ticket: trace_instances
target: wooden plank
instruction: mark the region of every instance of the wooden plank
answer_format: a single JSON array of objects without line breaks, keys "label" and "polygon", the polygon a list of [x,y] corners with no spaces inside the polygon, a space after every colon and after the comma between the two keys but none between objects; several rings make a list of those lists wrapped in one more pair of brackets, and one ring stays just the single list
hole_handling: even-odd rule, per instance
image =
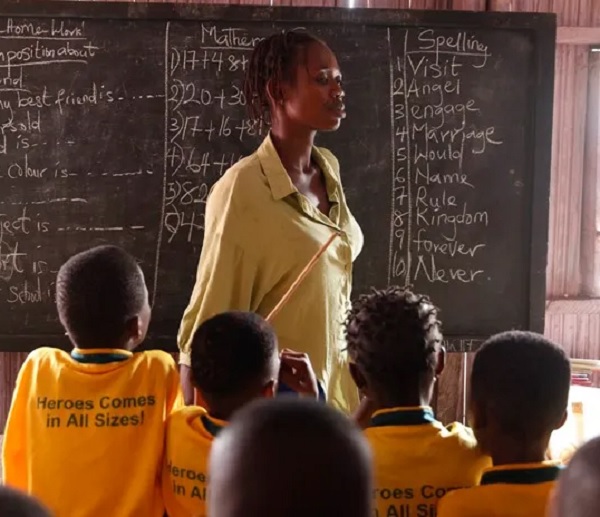
[{"label": "wooden plank", "polygon": [[456,421],[463,422],[465,415],[464,409],[465,405],[466,361],[467,353],[449,353],[446,357],[446,364],[444,370],[437,381],[437,397],[435,403],[436,416],[442,422],[446,424]]},{"label": "wooden plank", "polygon": [[366,8],[381,8],[404,9],[409,9],[410,0],[347,0],[347,6]]},{"label": "wooden plank", "polygon": [[0,435],[4,428],[10,407],[11,399],[19,369],[26,358],[28,353],[0,353]]},{"label": "wooden plank", "polygon": [[579,45],[585,45],[589,46],[596,45],[600,45],[600,27],[557,27],[557,38],[556,40],[558,44]]},{"label": "wooden plank", "polygon": [[600,249],[599,245],[600,213],[598,204],[600,199],[600,53],[594,52],[589,55],[588,77],[589,77],[586,132],[585,137],[585,146],[583,178],[584,185],[582,203],[581,263],[582,275],[582,294],[593,297],[600,297]]},{"label": "wooden plank", "polygon": [[551,300],[546,307],[546,315],[559,314],[564,314],[568,313],[573,314],[600,314],[600,299],[581,299],[577,300],[565,299],[559,299],[557,300]]},{"label": "wooden plank", "polygon": [[486,0],[451,0],[449,8],[453,10],[481,11],[486,11]]},{"label": "wooden plank", "polygon": [[587,313],[549,312],[546,317],[546,325],[545,336],[560,345],[571,358],[583,359],[600,360],[600,313]]},{"label": "wooden plank", "polygon": [[576,296],[580,293],[581,277],[581,222],[582,216],[584,139],[586,123],[588,76],[588,49],[580,46],[561,45],[557,48],[556,61],[554,100],[554,112],[551,179],[547,281],[547,292],[549,297],[556,298],[566,295]]}]

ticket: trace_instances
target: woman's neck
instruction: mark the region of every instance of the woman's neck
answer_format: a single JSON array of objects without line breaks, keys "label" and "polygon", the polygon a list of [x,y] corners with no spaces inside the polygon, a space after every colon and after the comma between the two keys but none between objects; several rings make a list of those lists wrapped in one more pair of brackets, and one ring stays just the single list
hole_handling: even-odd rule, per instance
[{"label": "woman's neck", "polygon": [[288,172],[288,174],[300,174],[311,171],[311,156],[315,133],[314,131],[308,133],[304,132],[294,134],[288,131],[287,133],[283,131],[275,124],[271,129],[271,138],[274,146],[284,167]]}]

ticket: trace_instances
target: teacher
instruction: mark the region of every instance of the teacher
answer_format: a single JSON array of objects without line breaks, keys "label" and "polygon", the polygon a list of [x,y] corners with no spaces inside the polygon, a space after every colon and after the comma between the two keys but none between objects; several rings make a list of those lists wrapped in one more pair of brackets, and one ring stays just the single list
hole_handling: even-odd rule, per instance
[{"label": "teacher", "polygon": [[249,62],[244,89],[250,113],[256,123],[270,128],[270,132],[256,151],[232,166],[213,187],[206,206],[204,241],[192,297],[183,317],[178,336],[182,384],[187,404],[193,400],[190,366],[190,343],[195,330],[205,320],[218,313],[230,310],[253,311],[265,316],[276,306],[306,265],[333,233],[339,233],[295,292],[272,321],[281,347],[308,353],[320,385],[330,404],[348,413],[358,405],[358,394],[348,374],[343,327],[351,294],[352,264],[363,246],[362,231],[348,208],[342,187],[338,161],[331,152],[313,145],[317,131],[335,131],[346,116],[341,75],[336,57],[324,42],[304,31],[295,30],[275,34],[257,43]]}]

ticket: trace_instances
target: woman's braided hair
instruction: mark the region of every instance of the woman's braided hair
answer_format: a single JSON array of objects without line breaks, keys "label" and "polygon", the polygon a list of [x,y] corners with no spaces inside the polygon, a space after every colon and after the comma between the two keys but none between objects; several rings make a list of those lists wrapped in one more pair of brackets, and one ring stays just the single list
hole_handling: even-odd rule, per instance
[{"label": "woman's braided hair", "polygon": [[300,51],[305,49],[310,43],[323,43],[319,38],[304,30],[287,30],[271,35],[257,44],[251,56],[245,78],[244,87],[244,92],[250,117],[256,122],[266,124],[270,123],[269,115],[270,111],[269,96],[267,89],[269,81],[271,82],[271,93],[277,101],[282,98],[282,83],[287,82],[293,82],[295,78],[295,68],[300,61]]}]

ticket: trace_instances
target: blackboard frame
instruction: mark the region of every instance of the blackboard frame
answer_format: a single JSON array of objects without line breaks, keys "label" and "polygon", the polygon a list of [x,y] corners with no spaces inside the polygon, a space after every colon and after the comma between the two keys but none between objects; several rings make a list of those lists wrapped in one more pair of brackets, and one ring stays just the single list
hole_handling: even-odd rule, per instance
[{"label": "blackboard frame", "polygon": [[[553,114],[547,107],[552,105],[554,90],[554,62],[556,35],[556,15],[552,13],[502,13],[451,11],[429,11],[357,8],[240,6],[236,5],[99,2],[60,1],[44,3],[27,1],[14,2],[0,6],[0,17],[74,18],[83,19],[122,19],[178,21],[183,20],[197,21],[270,22],[268,21],[320,24],[359,24],[401,27],[422,27],[496,29],[527,31],[534,41],[535,84],[531,142],[533,146],[532,160],[533,178],[531,218],[529,232],[531,236],[528,329],[540,333],[544,332],[550,177]],[[15,352],[29,351],[41,344],[69,349],[70,345],[64,335],[0,335],[0,351]],[[488,337],[479,335],[459,336],[449,335],[445,344],[448,350],[453,352],[474,351]],[[146,343],[153,348],[160,347],[169,350],[175,350],[172,336],[151,335]]]}]

